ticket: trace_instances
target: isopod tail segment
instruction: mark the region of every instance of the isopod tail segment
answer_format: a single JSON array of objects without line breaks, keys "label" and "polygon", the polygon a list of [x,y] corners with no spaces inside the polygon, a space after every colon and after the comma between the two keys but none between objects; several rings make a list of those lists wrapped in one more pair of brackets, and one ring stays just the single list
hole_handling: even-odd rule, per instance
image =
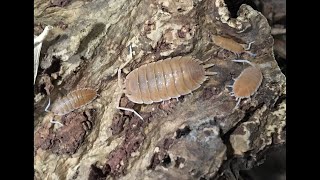
[{"label": "isopod tail segment", "polygon": [[54,120],[54,114],[50,111],[47,109],[50,107],[51,101],[49,97],[49,101],[45,109],[46,112],[50,113],[52,117],[50,119],[50,123],[54,124],[58,124],[62,126],[65,126],[63,124],[59,122]]},{"label": "isopod tail segment", "polygon": [[235,81],[232,85],[226,86],[232,88],[232,93],[231,91],[230,95],[236,97],[237,102],[235,107],[234,110],[238,108],[241,100],[244,98],[250,98],[259,88],[262,82],[263,78],[262,72],[261,71],[259,67],[255,64],[247,60],[242,60],[238,59],[240,60],[233,60],[231,61],[236,62],[247,63],[251,65],[252,66],[243,70],[239,76],[235,79],[233,80]]}]

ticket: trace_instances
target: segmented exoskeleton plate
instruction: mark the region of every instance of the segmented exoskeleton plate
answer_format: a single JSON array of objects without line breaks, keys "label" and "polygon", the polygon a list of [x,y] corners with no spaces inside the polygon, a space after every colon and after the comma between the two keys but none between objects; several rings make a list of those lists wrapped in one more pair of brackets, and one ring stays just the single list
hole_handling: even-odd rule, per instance
[{"label": "segmented exoskeleton plate", "polygon": [[71,92],[64,97],[60,98],[61,99],[56,100],[52,106],[52,108],[51,112],[52,112],[56,115],[64,115],[89,103],[94,100],[97,96],[97,94],[96,90],[89,88],[84,88],[82,89],[78,89]]}]

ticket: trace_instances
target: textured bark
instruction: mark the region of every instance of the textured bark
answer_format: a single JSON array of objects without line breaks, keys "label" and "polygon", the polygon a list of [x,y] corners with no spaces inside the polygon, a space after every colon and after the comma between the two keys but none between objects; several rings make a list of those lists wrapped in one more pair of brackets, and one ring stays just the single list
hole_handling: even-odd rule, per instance
[{"label": "textured bark", "polygon": [[[55,27],[43,43],[40,67],[35,86],[34,106],[35,124],[35,156],[34,160],[35,179],[177,179],[238,179],[240,170],[249,169],[259,164],[258,157],[273,146],[285,144],[286,127],[286,80],[273,56],[273,40],[267,20],[261,13],[244,4],[240,6],[237,18],[231,18],[223,0],[184,1],[164,0],[156,1],[138,0],[126,1],[122,0],[62,1],[51,1],[35,0],[35,35],[40,34],[42,27],[49,24]],[[190,55],[203,61],[216,64],[207,70],[219,73],[209,78],[202,86],[191,94],[162,103],[156,103],[149,105],[138,105],[130,102],[124,95],[120,103],[122,107],[133,108],[143,117],[143,121],[132,113],[117,110],[117,98],[122,92],[118,85],[117,69],[128,60],[128,47],[131,43],[133,51],[133,58],[123,70],[122,77],[135,68],[147,63],[170,57]],[[98,91],[99,97],[89,105],[64,116],[54,118],[66,125],[62,127],[48,123],[51,116],[44,111],[49,98],[53,101],[74,89],[94,86]],[[231,96],[228,87],[247,65],[231,62],[232,59],[247,59],[259,65],[264,77],[261,87],[251,98],[242,100],[239,109],[233,110],[236,104],[235,98]],[[224,50],[212,43],[211,36],[215,34],[231,38],[243,44],[255,41],[250,50],[256,57],[244,53],[238,58],[234,53]]]}]

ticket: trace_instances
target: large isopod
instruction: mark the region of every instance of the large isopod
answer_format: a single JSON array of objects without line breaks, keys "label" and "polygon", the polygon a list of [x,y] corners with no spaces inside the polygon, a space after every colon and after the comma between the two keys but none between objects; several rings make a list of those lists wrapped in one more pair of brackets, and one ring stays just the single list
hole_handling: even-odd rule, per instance
[{"label": "large isopod", "polygon": [[[83,89],[78,89],[73,91],[69,93],[65,96],[61,98],[56,100],[52,105],[51,111],[47,111],[50,105],[50,99],[45,111],[50,112],[55,116],[61,116],[69,113],[86,105],[93,101],[97,96],[97,94],[96,90],[89,88],[81,88]],[[50,120],[50,122],[55,123],[59,123],[54,121]]]},{"label": "large isopod", "polygon": [[235,108],[238,107],[239,104],[242,98],[250,98],[259,88],[262,82],[263,78],[262,72],[261,71],[259,67],[255,64],[247,60],[232,60],[235,62],[244,62],[250,64],[251,66],[243,70],[239,76],[235,79],[235,81],[232,86],[229,86],[233,88],[232,89],[231,95],[236,97],[236,101],[237,99],[238,101]]},{"label": "large isopod", "polygon": [[[207,80],[208,75],[215,75],[215,72],[205,72],[206,68],[212,67],[214,65],[212,64],[201,65],[202,62],[190,56],[177,56],[179,57],[169,58],[155,62],[143,65],[140,67],[130,72],[126,77],[124,84],[123,90],[128,99],[133,102],[139,104],[151,104],[156,102],[160,102],[168,100],[172,98],[179,98],[179,97],[190,93],[195,90],[199,88],[203,82]],[[133,112],[142,119],[144,119],[132,109],[124,108],[118,106],[117,109],[128,110]],[[119,82],[120,80],[120,74],[119,76]]]}]

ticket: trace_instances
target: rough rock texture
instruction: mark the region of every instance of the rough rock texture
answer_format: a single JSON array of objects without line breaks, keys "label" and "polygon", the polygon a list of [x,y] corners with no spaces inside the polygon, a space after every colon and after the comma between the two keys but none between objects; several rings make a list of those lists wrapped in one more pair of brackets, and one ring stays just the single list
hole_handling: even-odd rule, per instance
[{"label": "rough rock texture", "polygon": [[272,29],[271,30],[271,34],[273,35],[274,39],[274,52],[276,61],[277,61],[282,72],[286,75],[286,66],[287,62],[286,55],[286,1],[284,0],[254,0],[262,14],[266,17]]},{"label": "rough rock texture", "polygon": [[[223,0],[188,0],[184,1],[168,0],[155,1],[139,0],[126,1],[120,0],[68,1],[50,1],[36,0],[34,5],[35,9],[35,34],[41,33],[41,28],[48,24],[55,26],[43,45],[40,67],[35,86],[34,104],[35,108],[35,179],[177,179],[201,179],[238,178],[240,170],[249,169],[260,163],[255,161],[258,154],[275,145],[285,143],[286,80],[273,56],[273,40],[267,19],[259,12],[247,5],[241,4],[237,18],[231,18],[227,7]],[[219,73],[209,78],[202,86],[191,94],[162,103],[147,105],[138,105],[131,102],[124,96],[121,100],[121,106],[135,109],[145,119],[142,121],[132,113],[116,110],[117,100],[122,92],[118,85],[117,71],[120,66],[130,59],[129,63],[123,70],[122,77],[133,69],[143,64],[178,55],[189,55],[216,65],[208,70]],[[243,53],[240,58],[247,59],[259,65],[262,71],[264,78],[261,86],[251,99],[244,99],[240,104],[240,108],[235,110],[236,101],[231,95],[228,87],[247,65],[231,61],[236,55],[213,44],[211,38],[213,34],[229,37],[242,44],[255,41],[250,50],[256,57]],[[99,97],[89,105],[64,116],[55,118],[66,125],[62,127],[48,123],[52,116],[44,111],[49,98],[53,101],[75,88],[90,87],[98,89]],[[133,59],[128,58],[128,45],[132,45]]]}]

